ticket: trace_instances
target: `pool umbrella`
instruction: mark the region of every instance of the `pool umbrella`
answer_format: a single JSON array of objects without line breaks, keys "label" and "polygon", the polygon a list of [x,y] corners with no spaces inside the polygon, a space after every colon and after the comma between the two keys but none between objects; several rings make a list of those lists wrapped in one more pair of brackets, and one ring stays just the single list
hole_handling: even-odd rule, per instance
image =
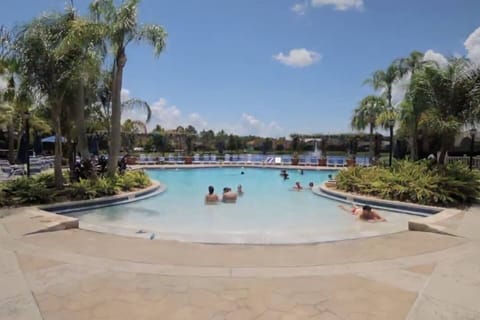
[{"label": "pool umbrella", "polygon": [[36,132],[34,135],[33,149],[35,153],[36,154],[38,155],[42,153],[43,149],[41,138]]},{"label": "pool umbrella", "polygon": [[98,155],[99,149],[99,139],[98,135],[94,135],[96,136],[92,136],[88,139],[89,141],[89,149],[90,153],[94,155]]},{"label": "pool umbrella", "polygon": [[27,161],[27,156],[28,148],[27,141],[27,137],[25,133],[23,133],[21,137],[20,144],[17,155],[17,162],[20,163],[26,163]]},{"label": "pool umbrella", "polygon": [[[55,143],[56,139],[56,136],[54,135],[52,136],[51,136],[41,139],[41,142],[44,143]],[[63,136],[62,139],[61,137],[62,143],[66,142],[66,140]]]}]

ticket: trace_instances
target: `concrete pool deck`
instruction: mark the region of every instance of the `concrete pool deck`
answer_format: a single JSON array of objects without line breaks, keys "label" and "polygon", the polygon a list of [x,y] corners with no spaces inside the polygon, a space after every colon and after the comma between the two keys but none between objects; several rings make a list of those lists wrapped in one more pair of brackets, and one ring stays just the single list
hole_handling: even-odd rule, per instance
[{"label": "concrete pool deck", "polygon": [[0,212],[0,319],[268,319],[479,319],[480,266],[480,205],[475,207],[442,223],[453,236],[409,231],[373,238],[306,245],[212,245],[149,240],[117,236],[76,229],[36,233],[54,222],[35,208],[6,209]]}]

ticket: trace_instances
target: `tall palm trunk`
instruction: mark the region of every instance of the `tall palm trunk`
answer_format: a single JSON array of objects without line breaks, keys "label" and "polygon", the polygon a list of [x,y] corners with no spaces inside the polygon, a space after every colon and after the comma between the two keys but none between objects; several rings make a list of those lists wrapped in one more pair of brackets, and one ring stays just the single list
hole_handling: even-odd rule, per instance
[{"label": "tall palm trunk", "polygon": [[114,176],[117,169],[117,162],[120,151],[121,143],[121,92],[123,76],[123,71],[126,61],[126,57],[123,49],[120,49],[116,59],[113,76],[112,93],[111,127],[110,146],[108,164],[108,176]]},{"label": "tall palm trunk", "polygon": [[87,159],[90,157],[87,138],[86,134],[85,115],[85,89],[83,81],[80,81],[77,91],[75,102],[73,115],[76,128],[77,150],[81,154],[82,158]]},{"label": "tall palm trunk", "polygon": [[370,162],[372,162],[374,158],[374,148],[375,150],[374,141],[374,137],[373,133],[374,129],[374,126],[371,122],[370,127],[369,144],[369,154]]},{"label": "tall palm trunk", "polygon": [[416,161],[418,158],[418,139],[417,141],[418,135],[418,126],[416,121],[414,121],[413,125],[412,123],[411,140],[411,160]]},{"label": "tall palm trunk", "polygon": [[54,171],[55,185],[57,189],[62,189],[63,187],[62,161],[63,156],[62,151],[62,141],[61,118],[61,110],[60,106],[56,105],[52,108],[54,118],[55,140],[55,154]]},{"label": "tall palm trunk", "polygon": [[11,120],[8,123],[7,127],[8,133],[8,159],[11,164],[13,164],[15,160],[15,152],[14,133],[14,126]]}]

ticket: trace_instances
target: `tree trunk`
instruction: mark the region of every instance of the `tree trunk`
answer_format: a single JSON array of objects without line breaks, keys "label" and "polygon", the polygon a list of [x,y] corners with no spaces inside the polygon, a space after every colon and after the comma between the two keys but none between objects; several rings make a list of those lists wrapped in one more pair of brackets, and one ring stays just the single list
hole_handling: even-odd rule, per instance
[{"label": "tree trunk", "polygon": [[55,156],[54,169],[55,185],[57,189],[62,189],[63,187],[62,159],[63,158],[62,151],[62,136],[61,127],[60,110],[60,106],[53,106],[53,110],[55,133]]},{"label": "tree trunk", "polygon": [[369,143],[369,157],[370,162],[372,162],[374,158],[374,148],[375,150],[374,141],[374,137],[373,132],[374,128],[372,124],[370,124],[370,128]]},{"label": "tree trunk", "polygon": [[418,142],[417,137],[418,139],[418,132],[417,125],[418,124],[414,123],[412,128],[411,147],[411,159],[414,161],[418,160]]},{"label": "tree trunk", "polygon": [[77,95],[75,100],[74,111],[74,120],[76,127],[77,152],[80,152],[82,158],[86,159],[90,158],[90,155],[88,147],[88,142],[86,133],[85,116],[85,105],[84,84],[81,80],[78,86]]},{"label": "tree trunk", "polygon": [[120,51],[115,62],[112,87],[112,99],[111,122],[111,127],[110,146],[108,164],[108,176],[114,176],[117,170],[117,163],[121,145],[121,92],[123,76],[123,69],[126,62],[126,58],[123,50],[120,49]]},{"label": "tree trunk", "polygon": [[8,159],[11,164],[13,164],[15,161],[15,152],[14,133],[14,127],[12,121],[9,121],[7,126],[8,134]]}]

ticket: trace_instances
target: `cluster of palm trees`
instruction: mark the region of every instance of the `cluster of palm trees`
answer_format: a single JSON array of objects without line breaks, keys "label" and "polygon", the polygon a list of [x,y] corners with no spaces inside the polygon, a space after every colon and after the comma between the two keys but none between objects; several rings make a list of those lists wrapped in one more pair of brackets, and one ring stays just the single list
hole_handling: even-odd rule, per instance
[{"label": "cluster of palm trees", "polygon": [[[41,119],[47,119],[45,125],[49,125],[56,134],[55,151],[55,182],[57,187],[61,188],[64,182],[62,172],[62,138],[75,140],[82,157],[89,157],[86,131],[90,121],[94,119],[103,124],[109,135],[109,175],[115,175],[121,143],[121,118],[122,106],[121,95],[123,72],[127,62],[126,49],[129,44],[136,42],[145,42],[153,46],[155,55],[159,55],[165,46],[166,32],[160,25],[140,25],[137,18],[137,13],[140,0],[125,0],[116,7],[114,0],[93,0],[89,6],[90,16],[80,16],[73,6],[60,13],[45,14],[17,28],[14,32],[1,28],[0,33],[0,74],[7,80],[7,88],[1,92],[0,99],[1,122],[6,125],[10,132],[9,137],[13,137],[13,131],[18,129],[22,122],[21,115],[29,114],[35,128],[42,125]],[[147,110],[147,121],[150,117],[150,108],[144,101],[132,100],[122,104],[126,107],[142,107]]]},{"label": "cluster of palm trees", "polygon": [[[465,58],[449,58],[447,64],[441,64],[434,61],[425,60],[423,52],[414,51],[407,57],[394,60],[387,69],[374,72],[365,82],[371,85],[379,94],[366,96],[354,110],[351,125],[356,130],[370,129],[370,157],[374,158],[373,133],[378,128],[388,129],[393,122],[397,130],[395,136],[406,138],[409,143],[410,156],[411,160],[417,160],[419,155],[419,141],[429,141],[433,151],[439,151],[439,162],[444,163],[447,151],[453,147],[455,138],[464,129],[469,126],[474,126],[480,118],[480,66]],[[406,82],[406,93],[402,100],[393,104],[392,97],[393,86]]]}]

